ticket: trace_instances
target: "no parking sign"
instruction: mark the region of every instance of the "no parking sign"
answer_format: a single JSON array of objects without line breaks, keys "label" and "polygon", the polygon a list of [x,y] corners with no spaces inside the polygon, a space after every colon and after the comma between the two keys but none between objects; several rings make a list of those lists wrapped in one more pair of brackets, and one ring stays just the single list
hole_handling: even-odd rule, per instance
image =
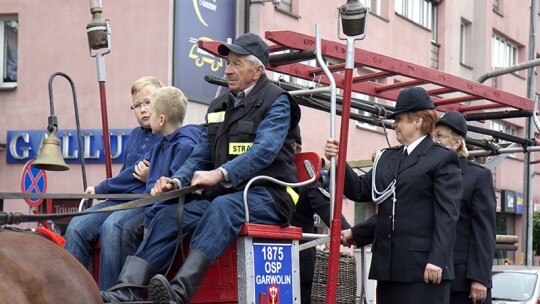
[{"label": "no parking sign", "polygon": [[[27,193],[45,193],[47,186],[47,180],[45,171],[43,170],[31,167],[31,165],[34,161],[34,158],[26,163],[22,171],[21,180],[21,191]],[[42,203],[43,199],[33,198],[24,198],[27,204],[32,207],[37,207]]]}]

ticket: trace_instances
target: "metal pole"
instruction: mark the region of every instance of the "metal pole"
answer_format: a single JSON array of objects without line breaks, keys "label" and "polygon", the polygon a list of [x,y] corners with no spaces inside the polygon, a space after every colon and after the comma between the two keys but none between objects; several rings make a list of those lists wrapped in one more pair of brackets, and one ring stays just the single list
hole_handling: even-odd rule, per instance
[{"label": "metal pole", "polygon": [[[335,187],[334,192],[330,195],[335,199],[331,204],[331,210],[333,217],[330,229],[330,249],[328,263],[328,270],[326,292],[326,303],[336,303],[339,262],[341,239],[341,233],[342,221],[341,223],[346,160],[347,158],[347,151],[348,133],[350,117],[353,71],[355,67],[355,59],[354,61],[355,50],[354,41],[365,38],[368,10],[364,5],[357,0],[347,0],[347,3],[341,6],[338,10],[343,32],[346,37],[347,43],[346,58],[343,83],[344,84],[339,145],[339,155],[337,169],[335,166],[335,157],[331,158],[331,183],[332,181],[332,176],[335,176]],[[340,23],[338,20],[338,37],[339,35]],[[332,105],[335,109],[335,100],[332,100]],[[331,138],[336,138],[333,134]],[[340,172],[339,176],[336,172]]]},{"label": "metal pole", "polygon": [[105,84],[106,80],[105,69],[104,57],[102,54],[98,54],[96,57],[98,80],[99,84],[100,96],[101,114],[103,134],[104,150],[104,156],[106,168],[106,177],[111,179],[112,175],[112,165],[110,147],[110,141],[107,110],[106,95]]},{"label": "metal pole", "polygon": [[499,148],[495,150],[497,151],[485,150],[473,150],[469,151],[469,155],[472,156],[485,156],[494,155],[494,151],[496,155],[503,154],[507,154],[525,152],[525,153],[538,152],[540,151],[540,146],[524,147],[514,143],[513,144],[506,148]]},{"label": "metal pole", "polygon": [[[335,202],[330,230],[330,242],[329,263],[327,283],[327,303],[336,303],[336,295],[338,275],[338,269],[341,239],[341,230],[342,224],[341,220],[343,197],[344,184],[345,174],[340,174],[336,176],[335,198]],[[354,64],[354,53],[355,49],[354,45],[355,37],[347,37],[347,51],[345,69],[343,98],[339,146],[339,155],[337,167],[337,172],[345,172],[345,166],[347,157],[347,149],[349,122],[350,118],[351,102],[352,83]]]},{"label": "metal pole", "polygon": [[540,65],[540,59],[534,59],[534,57],[533,56],[533,60],[531,60],[512,66],[489,72],[480,76],[477,81],[482,84],[487,79],[506,74],[512,73],[520,70],[529,69],[536,66]]},{"label": "metal pole", "polygon": [[[525,249],[525,264],[531,266],[533,258],[532,253],[533,221],[533,205],[532,201],[533,193],[532,183],[533,175],[533,169],[531,165],[531,158],[532,154],[528,152],[524,154],[524,201],[526,209],[526,213],[525,234],[526,238]],[[529,60],[536,59],[536,26],[538,9],[536,0],[531,0],[530,32],[529,53]],[[530,68],[528,71],[527,86],[529,99],[535,100],[536,90],[536,73],[535,68]],[[529,139],[534,138],[534,134],[532,118],[528,118],[526,121],[527,136]],[[537,109],[533,109],[535,112]]]},{"label": "metal pole", "polygon": [[110,147],[110,138],[108,126],[105,85],[106,79],[104,55],[108,54],[111,50],[111,46],[110,35],[111,33],[109,20],[104,20],[102,17],[102,5],[101,0],[90,0],[90,11],[92,14],[92,20],[86,27],[89,45],[90,57],[96,57],[97,71],[97,75],[99,86],[103,135],[104,149],[104,156],[106,168],[106,178],[112,178],[112,169]]}]

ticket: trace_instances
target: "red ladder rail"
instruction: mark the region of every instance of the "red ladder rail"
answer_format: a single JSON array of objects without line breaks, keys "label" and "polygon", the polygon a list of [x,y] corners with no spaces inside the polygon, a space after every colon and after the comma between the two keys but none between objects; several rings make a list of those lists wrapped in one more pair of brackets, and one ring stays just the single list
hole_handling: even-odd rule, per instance
[{"label": "red ladder rail", "polygon": [[[462,101],[483,100],[487,102],[485,109],[506,107],[523,110],[532,110],[534,105],[530,99],[513,94],[447,73],[394,58],[380,54],[356,48],[355,53],[355,67],[365,67],[377,70],[372,73],[374,79],[384,77],[384,71],[390,76],[397,75],[410,78],[408,81],[390,85],[384,85],[368,81],[358,82],[358,80],[370,80],[370,74],[361,76],[352,84],[352,91],[389,100],[396,100],[399,90],[404,87],[427,84],[438,87],[427,89],[431,94],[435,93],[439,95],[432,96],[439,109],[444,110],[454,109],[462,112],[477,111],[484,108],[480,106],[470,107]],[[315,37],[291,31],[267,31],[266,38],[278,45],[278,49],[287,49],[299,51],[313,51],[315,47]],[[310,71],[314,68],[301,63],[292,63],[287,66],[282,63],[278,66],[269,65],[267,69],[312,81],[315,75]],[[322,39],[322,56],[343,62],[346,58],[346,45],[341,43]],[[332,73],[339,88],[344,88],[344,75],[337,73]],[[447,98],[439,97],[448,93],[460,93],[462,96],[451,96]],[[320,76],[317,80],[324,84],[329,83],[325,76]]]},{"label": "red ladder rail", "polygon": [[[479,112],[486,110],[508,108],[520,110],[530,110],[534,109],[534,103],[530,99],[510,93],[470,80],[444,72],[373,52],[355,48],[355,66],[368,68],[374,72],[353,77],[352,91],[388,100],[395,101],[401,89],[409,86],[427,85],[426,89],[435,102],[437,109],[442,111],[455,110],[465,113]],[[267,31],[265,37],[276,44],[270,47],[270,53],[285,50],[307,52],[313,52],[315,48],[315,37],[291,31]],[[266,69],[308,80],[314,80],[323,85],[329,85],[329,79],[322,74],[322,70],[293,60],[289,63],[282,61],[273,65],[272,60]],[[346,45],[341,43],[322,39],[322,56],[339,62],[329,66],[335,79],[337,88],[344,89],[344,75],[340,73],[344,68],[344,63],[346,55]],[[215,41],[199,41],[198,46],[213,55],[221,57],[217,52],[217,48],[221,42]],[[401,76],[399,83],[384,85],[372,80]],[[484,101],[483,104],[469,105],[470,101]]]}]

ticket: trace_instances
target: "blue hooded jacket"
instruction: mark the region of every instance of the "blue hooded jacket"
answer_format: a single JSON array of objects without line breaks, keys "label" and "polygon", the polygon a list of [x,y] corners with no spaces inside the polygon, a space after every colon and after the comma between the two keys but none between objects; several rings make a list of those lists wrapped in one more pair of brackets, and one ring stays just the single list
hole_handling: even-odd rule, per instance
[{"label": "blue hooded jacket", "polygon": [[[202,129],[199,125],[187,125],[182,127],[166,137],[152,149],[151,153],[149,170],[146,185],[145,193],[149,193],[157,180],[163,176],[171,177],[183,165],[190,155],[200,136]],[[169,203],[174,203],[177,199],[173,199],[169,201],[157,203],[145,208],[145,214],[144,225],[147,227],[155,214]]]},{"label": "blue hooded jacket", "polygon": [[162,176],[170,176],[179,169],[192,152],[193,148],[197,142],[201,132],[200,126],[196,125],[185,125],[169,135],[162,138],[159,142],[154,145],[150,151],[145,154],[144,158],[150,162],[146,184],[134,178],[135,168],[136,164],[126,168],[117,175],[109,180],[102,188],[102,193],[149,193],[157,180]]}]

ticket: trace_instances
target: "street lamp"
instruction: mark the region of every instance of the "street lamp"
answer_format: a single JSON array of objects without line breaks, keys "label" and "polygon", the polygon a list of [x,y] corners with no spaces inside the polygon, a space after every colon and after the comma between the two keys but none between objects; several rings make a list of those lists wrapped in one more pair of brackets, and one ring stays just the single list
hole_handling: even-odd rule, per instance
[{"label": "street lamp", "polygon": [[90,50],[90,54],[93,58],[92,50],[93,51],[104,49],[106,53],[110,52],[109,46],[110,30],[109,24],[109,20],[104,20],[102,16],[102,7],[101,0],[90,0],[90,11],[92,15],[92,21],[86,26],[88,39]]},{"label": "street lamp", "polygon": [[[336,296],[338,276],[338,268],[341,232],[341,219],[343,198],[344,180],[344,173],[336,177],[336,172],[345,172],[346,157],[351,101],[353,72],[355,65],[354,56],[355,52],[354,41],[364,39],[366,32],[366,24],[368,13],[368,8],[363,5],[359,0],[347,0],[347,2],[338,9],[339,18],[341,19],[341,27],[346,37],[341,37],[338,23],[338,38],[342,40],[347,40],[347,45],[345,69],[344,74],[344,88],[343,92],[341,128],[339,146],[340,155],[336,170],[335,157],[331,158],[330,183],[330,190],[332,194],[333,202],[331,203],[333,215],[330,230],[330,247],[326,295],[327,297],[327,303],[336,303]],[[336,138],[336,132],[334,124],[331,124],[331,137]],[[335,113],[336,106],[333,104],[331,108],[333,116]]]},{"label": "street lamp", "polygon": [[90,11],[92,15],[92,21],[88,24],[86,28],[88,38],[90,57],[96,57],[97,72],[100,94],[101,112],[103,135],[106,176],[108,178],[112,177],[112,163],[111,158],[107,110],[105,85],[106,79],[104,55],[108,54],[111,50],[110,35],[110,21],[102,19],[102,5],[101,0],[90,0]]},{"label": "street lamp", "polygon": [[360,40],[364,38],[366,33],[366,25],[368,10],[359,0],[348,0],[346,4],[342,5],[339,9],[339,15],[341,19],[342,28],[343,32],[346,36],[357,36],[356,39]]},{"label": "street lamp", "polygon": [[81,161],[81,167],[84,189],[88,188],[87,187],[85,164],[82,145],[82,138],[80,128],[78,106],[76,93],[73,81],[67,74],[60,72],[55,72],[50,77],[48,83],[50,107],[50,115],[48,118],[48,125],[47,129],[49,133],[48,137],[44,139],[41,149],[38,156],[31,166],[38,169],[53,171],[65,171],[70,169],[65,162],[60,149],[60,141],[56,135],[58,128],[58,122],[54,112],[54,100],[52,86],[53,79],[57,76],[61,76],[67,79],[71,86],[73,97],[76,123],[78,144]]}]

